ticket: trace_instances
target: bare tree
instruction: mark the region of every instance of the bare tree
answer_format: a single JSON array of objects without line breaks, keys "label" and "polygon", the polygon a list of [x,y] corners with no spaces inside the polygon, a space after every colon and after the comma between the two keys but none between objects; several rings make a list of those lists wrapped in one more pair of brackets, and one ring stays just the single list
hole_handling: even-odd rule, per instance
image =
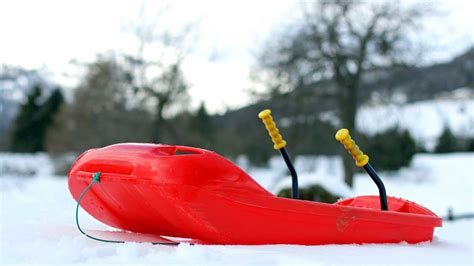
[{"label": "bare tree", "polygon": [[138,41],[138,51],[136,55],[126,55],[135,77],[135,89],[137,94],[142,96],[144,104],[150,106],[154,117],[151,127],[150,141],[154,142],[158,142],[162,141],[162,131],[166,122],[166,112],[175,107],[181,103],[185,103],[188,99],[187,91],[189,86],[185,79],[182,69],[183,62],[187,53],[187,40],[192,37],[191,25],[187,25],[176,32],[171,32],[164,26],[159,23],[166,9],[160,10],[154,17],[154,21],[148,21],[144,12],[144,6],[140,14],[140,20],[132,28],[133,33]]},{"label": "bare tree", "polygon": [[155,101],[154,120],[153,119],[152,130],[150,140],[154,142],[160,142],[161,138],[161,131],[165,122],[164,111],[179,100],[185,99],[188,87],[181,69],[180,70],[181,60],[177,60],[177,61],[163,68],[161,75],[144,84],[140,87],[146,94],[152,97]]},{"label": "bare tree", "polygon": [[[351,1],[316,1],[307,5],[303,3],[303,18],[301,23],[290,27],[262,53],[260,62],[265,74],[271,81],[271,89],[274,94],[286,89],[296,89],[300,87],[315,87],[315,94],[328,99],[337,99],[337,106],[340,122],[354,134],[357,134],[355,124],[361,81],[364,75],[377,69],[392,67],[398,65],[405,65],[413,61],[409,56],[414,54],[410,50],[410,36],[417,27],[425,9],[418,7],[402,7],[399,1],[371,1],[367,2]],[[344,156],[345,182],[352,187],[355,168],[351,160],[348,156]],[[323,91],[316,89],[315,84],[322,80],[333,80],[336,89],[329,91]]]},{"label": "bare tree", "polygon": [[86,69],[85,75],[80,81],[74,92],[74,101],[63,107],[56,119],[52,128],[48,131],[46,147],[49,152],[58,153],[66,151],[82,151],[94,147],[101,147],[115,143],[124,142],[135,142],[146,141],[146,135],[150,128],[145,124],[150,118],[149,113],[139,106],[130,106],[133,101],[133,88],[132,84],[133,76],[124,67],[122,62],[113,55],[99,56],[96,61],[85,65]]}]

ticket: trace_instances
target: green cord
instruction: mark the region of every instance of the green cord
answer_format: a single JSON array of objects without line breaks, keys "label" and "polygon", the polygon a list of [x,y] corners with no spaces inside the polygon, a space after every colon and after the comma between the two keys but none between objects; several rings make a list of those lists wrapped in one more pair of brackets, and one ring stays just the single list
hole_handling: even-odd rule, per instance
[{"label": "green cord", "polygon": [[98,183],[100,182],[100,178],[101,172],[98,172],[93,175],[93,178],[89,184],[84,190],[79,197],[77,202],[76,209],[76,217],[75,215],[76,220],[76,224],[79,231],[87,237],[97,241],[105,242],[110,243],[125,243],[125,241],[121,241],[109,240],[101,239],[91,236],[81,229],[79,222],[79,214],[78,216],[80,203],[85,194],[87,193],[94,183]]},{"label": "green cord", "polygon": [[[97,241],[109,243],[125,243],[125,241],[108,240],[104,239],[97,238],[88,234],[84,231],[81,229],[79,221],[79,209],[80,203],[85,195],[87,193],[94,183],[99,183],[100,181],[101,172],[98,172],[93,175],[93,178],[89,184],[84,190],[79,197],[77,201],[75,217],[78,230],[84,235],[89,238]],[[164,245],[177,245],[180,243],[178,242],[152,242],[152,244],[157,245],[155,244]]]}]

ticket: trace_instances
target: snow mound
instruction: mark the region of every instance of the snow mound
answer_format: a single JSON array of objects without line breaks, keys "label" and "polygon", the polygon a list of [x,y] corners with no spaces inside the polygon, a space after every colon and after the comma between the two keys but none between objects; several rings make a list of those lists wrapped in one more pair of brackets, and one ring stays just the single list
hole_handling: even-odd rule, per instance
[{"label": "snow mound", "polygon": [[10,153],[0,153],[0,178],[9,176],[18,177],[20,176],[25,177],[43,176],[52,175],[54,171],[54,168],[49,156],[45,153],[28,154]]}]

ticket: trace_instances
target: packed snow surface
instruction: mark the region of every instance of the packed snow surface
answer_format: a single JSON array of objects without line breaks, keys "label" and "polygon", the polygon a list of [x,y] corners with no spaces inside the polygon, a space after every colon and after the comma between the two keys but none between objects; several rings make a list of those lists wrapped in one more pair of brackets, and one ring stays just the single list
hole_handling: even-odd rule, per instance
[{"label": "packed snow surface", "polygon": [[[445,221],[443,227],[435,229],[435,241],[414,245],[404,243],[394,244],[344,245],[308,246],[288,245],[240,246],[197,245],[181,244],[177,247],[157,246],[146,243],[135,243],[115,244],[96,242],[81,235],[75,227],[74,214],[75,202],[69,194],[66,177],[52,175],[52,166],[46,155],[31,155],[23,156],[0,153],[0,265],[21,263],[34,264],[68,264],[72,263],[87,264],[153,264],[157,265],[178,264],[206,265],[247,264],[293,265],[306,264],[405,264],[424,265],[444,264],[449,265],[458,264],[473,265],[474,220]],[[409,199],[430,208],[441,216],[446,216],[447,208],[452,207],[455,214],[474,211],[473,202],[474,176],[472,170],[474,163],[474,153],[461,153],[446,155],[416,155],[410,167],[393,173],[382,173],[387,188],[388,194]],[[363,174],[357,175],[354,190],[343,185],[339,159],[331,157],[302,157],[296,159],[296,167],[301,173],[302,185],[319,183],[343,197],[364,194],[376,194],[375,185]],[[275,193],[280,189],[290,184],[283,163],[274,158],[268,168],[254,168],[242,165],[262,186]],[[90,229],[111,230],[83,212],[81,216],[83,227]]]}]

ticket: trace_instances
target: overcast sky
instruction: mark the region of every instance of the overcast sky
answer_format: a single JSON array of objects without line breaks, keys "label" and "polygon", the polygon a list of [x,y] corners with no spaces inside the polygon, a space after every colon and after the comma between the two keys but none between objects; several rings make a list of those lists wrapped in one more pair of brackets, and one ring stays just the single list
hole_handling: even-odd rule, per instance
[{"label": "overcast sky", "polygon": [[[273,1],[260,0],[246,1],[151,1],[145,2],[147,18],[153,18],[159,10],[166,10],[164,26],[172,30],[184,24],[197,22],[195,46],[191,51],[184,66],[186,75],[192,87],[190,92],[193,98],[193,107],[197,106],[202,99],[212,111],[222,111],[226,108],[240,106],[248,101],[249,97],[245,90],[251,85],[248,79],[250,68],[255,63],[253,54],[272,33],[298,16],[299,0]],[[96,54],[111,51],[134,53],[137,49],[137,43],[129,30],[130,24],[138,20],[143,1],[132,0],[122,1],[105,1],[93,0],[71,1],[43,1],[0,0],[0,64],[20,65],[29,68],[44,68],[51,72],[54,79],[69,86],[75,80],[64,76],[77,74],[77,67],[68,63],[73,59],[86,62],[94,60]],[[474,41],[474,1],[470,0],[444,1],[437,1],[439,8],[447,13],[441,21],[430,26],[433,32],[430,36],[440,47],[432,56],[432,60],[442,60],[460,52]]]}]

